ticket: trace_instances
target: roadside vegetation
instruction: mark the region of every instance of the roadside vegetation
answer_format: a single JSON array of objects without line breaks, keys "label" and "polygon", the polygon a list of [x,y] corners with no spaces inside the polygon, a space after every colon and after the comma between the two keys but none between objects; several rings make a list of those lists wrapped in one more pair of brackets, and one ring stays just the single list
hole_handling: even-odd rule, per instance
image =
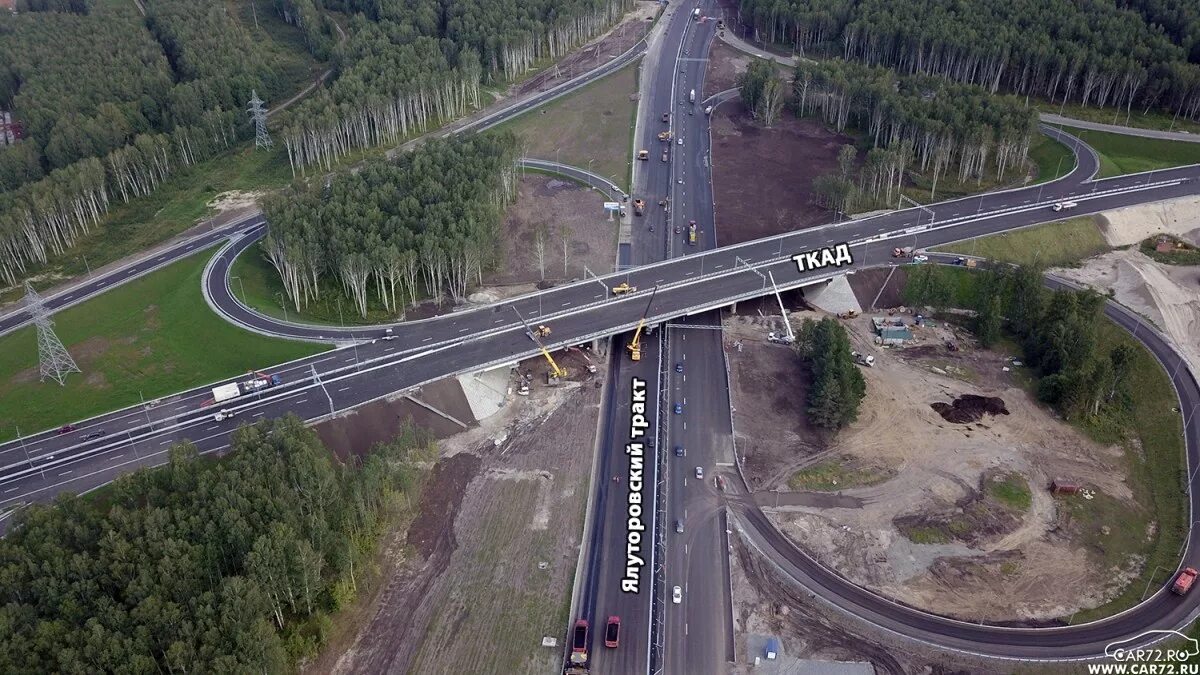
[{"label": "roadside vegetation", "polygon": [[[1200,249],[1172,235],[1161,234],[1144,239],[1139,246],[1141,252],[1156,261],[1165,264],[1187,266],[1200,265]],[[1169,250],[1158,251],[1159,244],[1165,244]]]},{"label": "roadside vegetation", "polygon": [[242,428],[233,435],[230,455],[218,461],[201,460],[190,443],[174,447],[169,465],[121,477],[98,499],[66,496],[51,506],[30,506],[0,543],[0,624],[7,626],[0,640],[0,671],[9,672],[59,671],[220,672],[291,672],[318,652],[338,612],[354,603],[360,581],[367,575],[382,536],[399,516],[412,508],[421,477],[416,463],[435,455],[433,442],[414,429],[374,449],[362,462],[338,466],[316,435],[293,416]]},{"label": "roadside vegetation", "polygon": [[788,480],[789,487],[794,490],[804,490],[824,492],[834,492],[847,489],[877,485],[896,475],[894,471],[885,467],[872,465],[860,465],[852,456],[845,456],[823,461],[795,472]]},{"label": "roadside vegetation", "polygon": [[565,163],[584,168],[603,176],[628,192],[633,130],[636,121],[638,81],[638,62],[624,68],[559,99],[496,127],[493,132],[511,131],[520,137],[523,156]]},{"label": "roadside vegetation", "polygon": [[1028,157],[1035,167],[1035,178],[1032,184],[1042,183],[1055,180],[1069,173],[1074,169],[1076,162],[1074,154],[1069,147],[1046,135],[1039,133],[1035,138],[1030,148]]},{"label": "roadside vegetation", "polygon": [[1023,267],[998,273],[923,265],[910,271],[905,302],[942,308],[957,307],[975,310],[972,327],[981,345],[1012,344],[1019,352],[1033,377],[1029,387],[1037,398],[1097,442],[1117,444],[1124,448],[1134,503],[1103,494],[1058,496],[1057,502],[1070,516],[1067,528],[1104,569],[1120,569],[1129,581],[1115,598],[1104,606],[1074,615],[1076,623],[1107,616],[1137,603],[1148,585],[1166,583],[1168,571],[1176,569],[1180,547],[1187,530],[1186,475],[1183,438],[1178,403],[1166,372],[1153,356],[1127,332],[1101,316],[1104,298],[1093,292],[1049,291],[1043,287],[1039,268]]},{"label": "roadside vegetation", "polygon": [[856,420],[861,402],[866,392],[865,380],[853,360],[846,328],[832,318],[825,318],[819,321],[806,319],[797,331],[795,348],[808,367],[811,376],[807,410],[810,422],[817,427],[836,430]]},{"label": "roadside vegetation", "polygon": [[1111,250],[1091,216],[1084,216],[988,236],[948,245],[936,247],[936,251],[983,257],[1000,262],[1048,267],[1075,266],[1085,259]]},{"label": "roadside vegetation", "polygon": [[52,381],[40,382],[36,333],[28,326],[0,338],[0,441],[17,437],[17,427],[25,435],[225,378],[268,363],[280,363],[323,351],[318,345],[267,338],[240,330],[211,312],[204,303],[200,280],[208,255],[190,257],[111,290],[74,307],[53,314],[57,334],[83,372],[69,375],[64,388]]},{"label": "roadside vegetation", "polygon": [[928,514],[899,515],[893,522],[900,533],[917,544],[942,544],[958,541],[971,545],[985,539],[1008,533],[1020,526],[1021,514],[1029,508],[1031,501],[1030,489],[1027,481],[1021,474],[1013,472],[984,472],[978,490],[971,490],[950,509]]},{"label": "roadside vegetation", "polygon": [[1116,108],[1111,106],[1099,107],[1086,107],[1075,104],[1056,104],[1041,100],[1031,102],[1042,114],[1051,113],[1078,120],[1142,129],[1200,134],[1200,122],[1186,119],[1156,109]]},{"label": "roadside vegetation", "polygon": [[1096,150],[1100,157],[1101,163],[1099,177],[1103,178],[1200,163],[1200,143],[1146,138],[1080,129],[1067,129]]}]

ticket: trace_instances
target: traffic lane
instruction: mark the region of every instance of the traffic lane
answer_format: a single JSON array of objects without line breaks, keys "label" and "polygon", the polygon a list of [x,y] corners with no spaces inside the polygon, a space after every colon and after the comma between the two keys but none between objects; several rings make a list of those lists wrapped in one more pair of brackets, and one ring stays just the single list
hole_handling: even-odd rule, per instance
[{"label": "traffic lane", "polygon": [[[262,215],[256,213],[222,227],[183,241],[152,256],[120,266],[73,288],[43,298],[44,306],[52,312],[72,306],[122,283],[204,250],[223,240],[240,229],[263,223]],[[24,325],[31,319],[26,309],[22,309],[0,318],[0,336]]]},{"label": "traffic lane", "polygon": [[[602,525],[597,573],[595,577],[594,606],[589,624],[595,627],[592,672],[622,674],[645,670],[649,650],[648,633],[652,594],[652,572],[650,553],[653,531],[649,528],[653,518],[652,497],[658,475],[651,453],[643,461],[641,518],[647,529],[641,533],[640,555],[645,563],[639,571],[639,589],[637,593],[623,591],[622,580],[626,573],[630,492],[631,461],[624,448],[630,440],[632,381],[636,377],[645,382],[646,399],[651,413],[657,410],[658,388],[657,380],[658,354],[657,339],[643,342],[642,360],[636,363],[629,360],[625,349],[611,357],[620,361],[616,370],[618,380],[613,383],[616,396],[610,417],[608,446],[605,450],[604,471],[594,478],[604,483],[608,499],[601,519],[597,519],[595,527]],[[622,622],[620,645],[617,649],[604,649],[601,631],[608,616],[619,616]],[[654,434],[658,430],[652,426],[646,434]]]},{"label": "traffic lane", "polygon": [[[643,292],[628,298],[610,298],[588,312],[554,319],[556,325],[579,325],[581,318],[586,322],[608,316],[640,314],[640,308],[630,309],[630,305],[641,305],[649,285],[697,278],[708,272],[730,272],[739,261],[728,257],[734,251],[740,252],[749,262],[778,258],[822,246],[821,239],[830,233],[825,231],[802,231],[791,237],[733,248],[724,248],[705,256],[689,256],[665,266],[628,272],[625,277],[639,284],[645,278]],[[900,245],[931,246],[1038,223],[1047,219],[1046,208],[1037,208],[982,219],[942,229],[914,234],[912,239],[896,239],[856,248],[856,265],[878,263],[881,256],[888,258],[890,247]],[[398,350],[419,349],[420,345],[462,339],[467,333],[482,334],[490,325],[514,333],[519,331],[511,327],[517,317],[511,306],[499,305],[482,312],[471,312],[475,319],[484,316],[483,323],[461,326],[458,322],[467,323],[469,317],[461,317],[456,321],[411,327],[408,342],[383,343],[382,349]],[[1195,182],[1188,182],[1168,187],[1104,196],[1087,203],[1081,210],[1098,211],[1137,203],[1147,198],[1164,199],[1193,193]],[[727,283],[738,276],[756,275],[750,271],[729,277],[705,280],[691,287],[675,287],[659,295],[674,294],[678,297],[695,296],[693,290],[699,290],[713,298],[730,297]],[[795,268],[794,264],[773,265],[777,281],[795,280],[800,274],[780,277]],[[47,448],[57,448],[67,444],[61,440],[53,440],[53,431],[48,430],[38,437],[48,441]],[[593,302],[597,293],[586,284],[565,289],[577,294],[588,294]],[[414,329],[427,331],[425,337],[415,341]],[[555,333],[568,343],[573,331]],[[536,298],[525,298],[525,306],[540,301]],[[319,356],[309,362],[321,361],[329,357]],[[205,391],[199,390],[192,396],[203,396]],[[9,443],[5,448],[12,449],[19,444]],[[511,334],[505,338],[510,344],[514,338]],[[815,239],[811,246],[799,245]],[[342,359],[349,362],[353,357],[346,355]],[[541,303],[551,304],[549,300],[542,298]],[[677,307],[689,306],[675,301]],[[668,307],[664,301],[659,307]]]},{"label": "traffic lane", "polygon": [[[673,328],[681,354],[676,361],[684,366],[683,373],[675,372],[678,395],[687,402],[676,432],[688,455],[675,462],[679,476],[670,485],[676,490],[675,507],[677,516],[684,521],[685,537],[673,539],[668,556],[676,571],[683,569],[688,586],[687,603],[676,619],[668,623],[669,649],[664,662],[668,672],[681,673],[723,672],[725,662],[733,658],[725,649],[732,639],[731,607],[724,561],[727,552],[721,541],[719,521],[720,498],[715,488],[715,477],[725,469],[719,465],[729,462],[726,453],[732,442],[728,395],[725,384],[722,331],[705,328]],[[686,323],[701,326],[721,325],[719,312],[709,312],[686,319]],[[696,466],[703,470],[704,479],[695,479]]]},{"label": "traffic lane", "polygon": [[[564,286],[536,295],[519,298],[494,306],[416,322],[403,322],[392,327],[397,334],[405,333],[410,345],[419,333],[432,340],[430,332],[445,340],[496,326],[516,321],[511,308],[516,307],[527,320],[579,307],[606,298],[603,285],[584,282]],[[1009,209],[986,218],[1004,220],[1020,209],[1038,216],[1019,218],[1029,224],[1056,219],[1058,214],[1046,213],[1050,206],[1034,204],[1039,197],[1043,203],[1072,198],[1085,199],[1104,190],[1145,186],[1148,182],[1200,175],[1200,169],[1193,167],[1184,170],[1162,170],[1151,175],[1110,179],[1073,187],[1055,183],[1004,193],[957,200],[936,207],[944,220],[951,218],[972,218],[982,210]],[[821,244],[875,235],[928,223],[925,211],[911,210],[886,214],[866,219],[799,231],[782,236],[720,249],[710,255],[728,265],[738,257],[751,260],[757,251],[767,251],[773,244],[777,248]],[[228,308],[238,321],[286,335],[323,340],[349,336],[376,337],[383,332],[377,327],[347,330],[325,327],[282,326],[280,321],[248,312],[239,306]],[[1200,190],[1195,180],[1170,187],[1155,187],[1146,191],[1096,197],[1080,204],[1069,216],[1195,193]],[[643,270],[628,270],[605,278],[611,284],[622,280],[632,284],[650,284],[672,271],[656,266]],[[232,300],[226,284],[210,280],[210,292],[223,308]],[[221,260],[213,277],[225,277],[218,268],[228,267],[229,260]]]}]

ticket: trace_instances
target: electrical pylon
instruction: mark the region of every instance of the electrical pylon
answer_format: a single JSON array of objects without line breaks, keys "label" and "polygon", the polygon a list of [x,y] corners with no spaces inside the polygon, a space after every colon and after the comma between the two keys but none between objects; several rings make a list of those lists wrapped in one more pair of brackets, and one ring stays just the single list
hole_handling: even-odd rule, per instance
[{"label": "electrical pylon", "polygon": [[24,285],[26,294],[26,306],[37,331],[38,349],[40,365],[40,381],[44,381],[48,376],[53,379],[65,387],[65,379],[72,372],[82,372],[53,330],[53,322],[50,318],[42,299],[27,280]]},{"label": "electrical pylon", "polygon": [[267,115],[267,111],[262,100],[257,95],[256,90],[252,90],[252,98],[249,102],[249,106],[248,111],[255,126],[256,136],[255,142],[256,148],[264,148],[269,149],[274,145],[266,128]]}]

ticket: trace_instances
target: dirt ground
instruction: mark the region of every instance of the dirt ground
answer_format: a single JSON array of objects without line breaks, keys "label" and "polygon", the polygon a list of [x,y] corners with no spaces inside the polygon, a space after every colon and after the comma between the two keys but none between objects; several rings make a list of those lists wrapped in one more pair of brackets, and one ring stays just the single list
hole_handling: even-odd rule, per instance
[{"label": "dirt ground", "polygon": [[[743,339],[743,351],[730,350],[736,432],[756,499],[781,530],[818,559],[860,584],[914,606],[971,620],[1041,622],[1105,603],[1140,566],[1140,559],[1127,559],[1122,569],[1099,570],[1082,542],[1071,541],[1063,515],[1046,488],[1054,477],[1069,477],[1137,509],[1126,482],[1123,450],[1093,443],[1038,405],[1019,385],[1023,375],[1010,357],[998,352],[975,349],[965,333],[947,324],[913,328],[918,344],[897,350],[875,346],[868,316],[846,321],[854,350],[875,356],[876,366],[863,369],[868,389],[857,421],[824,444],[803,441],[820,435],[796,420],[804,407],[804,377],[789,349],[765,342],[766,330],[778,330],[777,320],[738,317],[726,323],[731,339]],[[1029,484],[1033,501],[1018,523],[972,522],[979,529],[947,543],[915,543],[901,534],[894,520],[908,516],[939,516],[965,507],[985,477],[999,472],[1020,474]],[[876,466],[891,478],[873,485],[827,493],[792,493],[786,479],[799,468],[832,458]],[[984,415],[980,421],[959,424],[946,421],[930,404],[951,403],[967,394],[1000,398],[1010,414]],[[760,388],[789,392],[791,405],[776,405]],[[752,429],[783,429],[769,438],[749,438]],[[943,344],[952,338],[961,350],[952,353]],[[791,315],[795,326],[807,315],[799,311]],[[773,378],[789,380],[784,387]]]},{"label": "dirt ground", "polygon": [[659,10],[659,3],[642,0],[635,3],[634,9],[611,31],[576,50],[539,74],[519,84],[509,92],[510,96],[545,90],[589,70],[625,52],[645,36]]},{"label": "dirt ground", "polygon": [[851,287],[860,306],[868,311],[881,308],[891,308],[903,305],[902,293],[907,277],[907,269],[901,267],[880,268],[860,270],[847,276]]},{"label": "dirt ground", "polygon": [[836,169],[837,149],[853,140],[828,131],[812,120],[801,120],[785,112],[772,128],[762,128],[753,121],[739,100],[719,106],[712,114],[713,180],[719,246],[725,246],[832,221],[832,214],[811,202],[811,182],[817,176]]},{"label": "dirt ground", "polygon": [[826,661],[870,662],[878,675],[948,675],[952,673],[968,673],[986,675],[1012,672],[1011,664],[1000,664],[925,648],[913,642],[906,641],[837,612],[810,597],[810,593],[779,573],[777,569],[735,535],[731,537],[735,554],[731,558],[731,569],[737,650],[740,663],[730,671],[737,675],[749,675],[757,670],[749,665],[753,657],[747,654],[746,634],[773,635],[780,637],[786,657]]},{"label": "dirt ground", "polygon": [[[603,210],[604,197],[598,192],[558,178],[529,172],[520,182],[518,201],[508,210],[503,227],[503,262],[483,278],[487,286],[537,283],[540,277],[534,242],[538,225],[545,225],[548,230],[546,245],[546,280],[557,281],[583,278],[585,265],[594,273],[601,274],[611,271],[615,258],[617,220],[610,220]],[[568,227],[567,269],[564,275],[562,240],[559,227]]]},{"label": "dirt ground", "polygon": [[713,41],[710,51],[710,60],[705,74],[704,99],[719,92],[737,87],[737,78],[745,71],[752,59],[749,55],[740,52],[718,39]]},{"label": "dirt ground", "polygon": [[374,445],[398,435],[405,424],[410,423],[429,431],[437,438],[442,439],[463,431],[462,426],[416,402],[421,401],[456,419],[473,425],[474,419],[468,404],[456,380],[447,379],[431,383],[409,394],[374,402],[314,427],[326,447],[333,448],[338,457],[344,460],[351,455],[363,455]]},{"label": "dirt ground", "polygon": [[1200,332],[1200,267],[1168,265],[1158,263],[1134,248],[1130,250],[1119,250],[1089,259],[1079,268],[1053,269],[1052,273],[1067,279],[1090,286],[1104,293],[1111,288],[1117,301],[1151,320],[1157,327],[1169,336],[1193,373],[1200,373],[1200,345],[1195,338]]},{"label": "dirt ground", "polygon": [[[540,647],[542,635],[559,635],[564,625],[574,576],[593,448],[592,433],[564,433],[565,429],[590,430],[596,426],[601,391],[590,383],[571,382],[552,389],[535,383],[530,397],[515,397],[504,409],[469,430],[442,440],[439,446],[441,457],[423,491],[419,514],[407,532],[394,532],[384,555],[386,581],[351,645],[332,650],[306,670],[313,673],[430,673],[477,672],[485,661],[493,672],[520,673],[550,672],[561,656],[558,650]],[[574,356],[564,358],[574,370],[583,370]],[[538,371],[540,362],[522,364],[521,370]]]}]

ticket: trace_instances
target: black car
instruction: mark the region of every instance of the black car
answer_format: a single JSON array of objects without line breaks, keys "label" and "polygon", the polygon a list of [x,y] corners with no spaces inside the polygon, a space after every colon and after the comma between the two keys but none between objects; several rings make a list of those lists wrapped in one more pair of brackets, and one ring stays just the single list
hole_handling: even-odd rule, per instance
[{"label": "black car", "polygon": [[674,450],[675,456],[682,457],[686,455],[686,449],[682,446],[675,446]]},{"label": "black car", "polygon": [[105,436],[107,432],[104,430],[99,430],[82,435],[82,440],[90,440],[98,438]]}]

